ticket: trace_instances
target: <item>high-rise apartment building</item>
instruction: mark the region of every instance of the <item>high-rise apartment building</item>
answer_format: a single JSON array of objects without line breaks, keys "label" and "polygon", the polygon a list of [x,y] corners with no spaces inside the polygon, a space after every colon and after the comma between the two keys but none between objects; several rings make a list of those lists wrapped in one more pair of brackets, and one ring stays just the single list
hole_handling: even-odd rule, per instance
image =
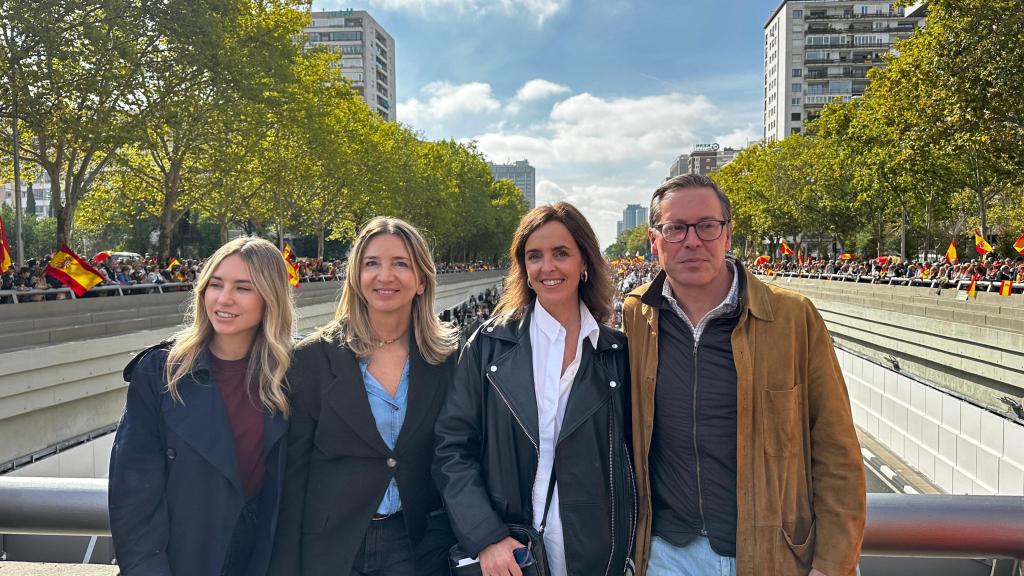
[{"label": "high-rise apartment building", "polygon": [[786,135],[803,131],[805,121],[816,119],[825,103],[846,102],[863,94],[868,83],[867,74],[869,69],[882,65],[882,56],[889,51],[896,40],[909,36],[925,20],[922,11],[907,11],[886,0],[782,0],[764,26],[764,141],[782,140]]},{"label": "high-rise apartment building", "polygon": [[522,192],[528,209],[535,207],[536,174],[535,168],[530,165],[528,160],[524,159],[510,164],[499,164],[489,163],[493,178],[496,180],[505,179],[512,180]]},{"label": "high-rise apartment building", "polygon": [[623,211],[622,220],[617,222],[617,236],[628,230],[647,224],[648,216],[648,208],[638,204],[629,204]]},{"label": "high-rise apartment building", "polygon": [[349,80],[352,88],[359,93],[369,106],[387,120],[394,122],[396,89],[395,74],[395,40],[364,10],[341,10],[337,11],[315,11],[311,13],[312,21],[311,26],[305,29],[308,44],[327,47],[339,55],[340,59],[336,65],[341,75]]}]

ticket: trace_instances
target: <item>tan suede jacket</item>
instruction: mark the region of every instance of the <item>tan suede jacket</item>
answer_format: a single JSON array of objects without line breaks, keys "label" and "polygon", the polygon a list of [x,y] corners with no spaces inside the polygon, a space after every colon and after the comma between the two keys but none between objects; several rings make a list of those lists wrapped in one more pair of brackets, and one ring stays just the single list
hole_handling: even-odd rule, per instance
[{"label": "tan suede jacket", "polygon": [[[737,377],[737,576],[777,576],[806,575],[813,567],[830,576],[846,576],[856,573],[866,516],[865,480],[858,439],[855,435],[847,389],[824,322],[810,300],[789,291],[765,284],[739,266],[747,278],[741,318],[731,337]],[[626,296],[623,317],[628,343],[632,384],[632,423],[639,501],[636,553],[637,576],[645,574],[651,539],[651,492],[648,462],[653,428],[655,388],[658,363],[658,310],[641,300],[649,283]]]}]

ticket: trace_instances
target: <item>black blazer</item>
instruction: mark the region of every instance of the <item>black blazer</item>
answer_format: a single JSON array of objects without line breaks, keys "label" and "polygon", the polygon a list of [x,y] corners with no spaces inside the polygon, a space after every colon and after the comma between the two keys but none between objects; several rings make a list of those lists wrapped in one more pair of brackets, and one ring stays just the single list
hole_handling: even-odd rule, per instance
[{"label": "black blazer", "polygon": [[[453,370],[454,354],[442,365],[430,365],[420,356],[410,330],[410,369],[406,416],[393,452],[379,436],[366,394],[357,359],[339,337],[311,336],[297,346],[288,376],[293,411],[289,424],[287,465],[277,538],[270,573],[279,576],[347,576],[372,518],[392,478],[396,479],[408,534],[414,547],[422,543],[429,519],[446,521],[439,495],[430,477],[434,448],[433,424],[443,403]],[[447,566],[430,566],[418,561],[417,572],[430,573]]]},{"label": "black blazer", "polygon": [[[168,352],[166,343],[141,352],[123,371],[129,383],[127,401],[112,447],[109,478],[109,514],[115,551],[122,576],[219,576],[237,519],[244,502],[232,432],[224,404],[210,372],[211,355],[205,348],[188,378],[183,379],[178,388],[184,403],[175,402],[165,391],[164,368]],[[245,573],[254,576],[264,575],[270,560],[268,549],[273,541],[284,468],[286,422],[282,414],[264,415],[265,479],[259,502],[257,541]]]}]

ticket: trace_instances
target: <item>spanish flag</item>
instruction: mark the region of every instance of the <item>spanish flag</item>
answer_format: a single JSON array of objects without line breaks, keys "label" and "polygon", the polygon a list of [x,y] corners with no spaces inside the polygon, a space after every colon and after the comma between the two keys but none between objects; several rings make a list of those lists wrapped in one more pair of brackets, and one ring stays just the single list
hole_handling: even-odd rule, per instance
[{"label": "spanish flag", "polygon": [[102,251],[93,256],[92,261],[96,263],[99,263],[104,261],[112,256],[112,251]]},{"label": "spanish flag", "polygon": [[1008,280],[1003,280],[1001,283],[999,293],[1002,296],[1011,296],[1012,292],[1012,281]]},{"label": "spanish flag", "polygon": [[853,260],[854,256],[850,253],[843,253],[839,256],[839,260],[847,261],[849,260]]},{"label": "spanish flag", "polygon": [[784,240],[783,239],[780,250],[782,255],[787,255],[791,256],[795,254]]},{"label": "spanish flag", "polygon": [[761,255],[754,261],[754,265],[757,266],[763,265],[768,263],[771,259],[771,257],[767,255]]},{"label": "spanish flag", "polygon": [[293,262],[294,256],[291,246],[286,243],[282,251],[282,255],[287,269],[289,284],[294,287],[298,287],[299,283],[299,277],[297,267]]},{"label": "spanish flag", "polygon": [[1023,232],[1013,245],[1013,247],[1019,254],[1024,254],[1024,233]]},{"label": "spanish flag", "polygon": [[103,281],[102,275],[68,247],[62,244],[61,249],[55,253],[45,270],[46,274],[60,281],[74,292],[79,297],[85,294],[89,289]]},{"label": "spanish flag", "polygon": [[0,217],[0,273],[6,272],[12,266],[12,260],[8,243],[7,241],[4,227],[2,217]]},{"label": "spanish flag", "polygon": [[977,291],[976,288],[977,274],[971,276],[971,282],[968,288],[968,296],[976,299],[976,295]]},{"label": "spanish flag", "polygon": [[946,252],[945,257],[948,263],[952,264],[957,262],[958,259],[955,242],[955,239],[950,241],[951,242]]},{"label": "spanish flag", "polygon": [[180,266],[180,261],[176,258],[172,258],[167,267],[168,271],[172,269],[176,266]]},{"label": "spanish flag", "polygon": [[985,255],[991,252],[992,248],[990,244],[981,236],[980,232],[975,231],[975,242],[976,252],[981,255]]}]

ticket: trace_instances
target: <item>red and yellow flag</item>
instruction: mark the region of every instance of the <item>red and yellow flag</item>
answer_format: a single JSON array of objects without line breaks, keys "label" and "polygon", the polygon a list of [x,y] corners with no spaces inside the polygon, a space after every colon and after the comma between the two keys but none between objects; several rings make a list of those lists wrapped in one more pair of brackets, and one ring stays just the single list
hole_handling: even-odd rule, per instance
[{"label": "red and yellow flag", "polygon": [[839,260],[848,261],[846,260],[851,260],[855,257],[850,253],[843,253],[839,256]]},{"label": "red and yellow flag", "polygon": [[954,238],[951,242],[946,252],[945,257],[948,263],[952,264],[957,262],[958,259],[956,247]]},{"label": "red and yellow flag", "polygon": [[791,256],[795,254],[784,240],[783,239],[780,250],[782,255],[787,255]]},{"label": "red and yellow flag", "polygon": [[294,287],[298,287],[299,283],[299,276],[297,266],[293,263],[294,257],[291,246],[286,243],[282,251],[282,255],[287,269],[289,284]]},{"label": "red and yellow flag", "polygon": [[804,262],[803,254],[801,249],[797,249],[797,260],[798,264],[802,266]]},{"label": "red and yellow flag", "polygon": [[112,256],[112,251],[102,251],[93,256],[92,261],[96,263],[99,263],[104,261]]},{"label": "red and yellow flag", "polygon": [[1002,296],[1011,296],[1012,292],[1012,281],[1008,280],[1003,280],[1001,283],[999,293]]},{"label": "red and yellow flag", "polygon": [[980,232],[975,231],[975,242],[976,252],[981,255],[985,255],[991,252],[992,248],[990,244],[981,236]]},{"label": "red and yellow flag", "polygon": [[6,272],[12,266],[12,260],[8,243],[7,241],[4,227],[2,217],[0,217],[0,273]]},{"label": "red and yellow flag", "polygon": [[976,287],[977,275],[972,275],[970,284],[967,291],[969,297],[976,299],[976,294],[977,292]]},{"label": "red and yellow flag", "polygon": [[174,268],[176,266],[181,266],[180,261],[176,258],[172,258],[172,259],[168,264],[167,269],[170,270]]},{"label": "red and yellow flag", "polygon": [[763,265],[767,263],[771,260],[771,257],[767,255],[761,255],[754,261],[754,265],[757,266]]},{"label": "red and yellow flag", "polygon": [[54,254],[45,270],[46,274],[58,280],[73,291],[77,296],[81,296],[94,286],[103,281],[102,275],[68,247],[62,244],[61,249]]},{"label": "red and yellow flag", "polygon": [[1019,253],[1024,255],[1024,233],[1022,233],[1020,237],[1017,239],[1013,245],[1013,248]]}]

